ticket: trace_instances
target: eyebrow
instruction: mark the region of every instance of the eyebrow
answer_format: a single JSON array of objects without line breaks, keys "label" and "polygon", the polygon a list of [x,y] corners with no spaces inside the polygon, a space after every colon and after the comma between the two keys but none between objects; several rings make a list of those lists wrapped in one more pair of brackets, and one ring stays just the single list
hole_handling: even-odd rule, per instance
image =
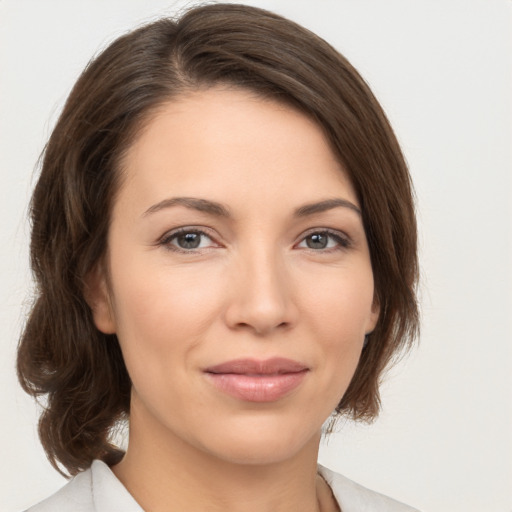
[{"label": "eyebrow", "polygon": [[143,215],[144,216],[157,212],[161,210],[175,206],[183,206],[187,208],[196,210],[216,216],[229,218],[231,215],[228,209],[219,203],[212,201],[198,198],[186,197],[176,197],[172,198],[166,199],[152,206],[145,211]]},{"label": "eyebrow", "polygon": [[[204,199],[189,197],[174,197],[163,200],[147,209],[142,215],[145,216],[173,206],[182,206],[212,215],[218,217],[231,218],[232,216],[228,208],[217,202]],[[335,208],[342,207],[350,209],[361,215],[361,210],[353,203],[345,199],[338,198],[334,198],[304,205],[298,208],[294,212],[294,217],[304,217],[315,214],[324,212]]]},{"label": "eyebrow", "polygon": [[354,211],[359,215],[361,215],[361,209],[353,203],[345,199],[339,198],[332,198],[334,199],[329,199],[318,202],[307,204],[300,207],[295,210],[294,216],[299,217],[303,217],[327,211],[336,208],[341,207],[348,208]]}]

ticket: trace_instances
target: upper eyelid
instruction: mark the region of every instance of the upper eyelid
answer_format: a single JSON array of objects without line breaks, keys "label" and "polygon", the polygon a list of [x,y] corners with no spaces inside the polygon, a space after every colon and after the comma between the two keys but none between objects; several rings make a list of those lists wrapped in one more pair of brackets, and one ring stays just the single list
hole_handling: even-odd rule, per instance
[{"label": "upper eyelid", "polygon": [[[158,247],[164,247],[169,251],[185,254],[196,254],[206,250],[214,249],[216,245],[218,248],[220,243],[203,228],[205,227],[200,228],[184,226],[184,227],[176,228],[168,231],[157,240],[155,245]],[[172,243],[179,235],[188,233],[196,233],[207,237],[212,243],[210,247],[188,249],[182,248]]]},{"label": "upper eyelid", "polygon": [[157,240],[160,242],[182,233],[186,233],[191,232],[203,234],[214,241],[215,237],[211,232],[213,229],[205,226],[197,226],[191,225],[193,226],[186,226],[178,227],[167,231]]},{"label": "upper eyelid", "polygon": [[322,227],[318,228],[312,228],[303,232],[298,239],[298,241],[302,241],[305,238],[313,234],[318,233],[325,233],[332,236],[337,236],[340,238],[342,238],[348,242],[352,242],[352,237],[350,236],[344,231],[337,229]]},{"label": "upper eyelid", "polygon": [[325,227],[314,227],[316,228],[311,228],[306,230],[302,232],[300,236],[303,237],[316,233],[325,233],[343,236],[343,237],[350,238],[348,234],[342,230],[338,229],[331,228]]}]

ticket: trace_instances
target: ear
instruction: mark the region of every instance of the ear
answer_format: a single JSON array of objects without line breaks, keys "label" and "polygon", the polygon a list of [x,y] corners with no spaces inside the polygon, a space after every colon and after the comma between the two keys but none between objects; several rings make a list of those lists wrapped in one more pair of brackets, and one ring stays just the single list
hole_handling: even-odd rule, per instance
[{"label": "ear", "polygon": [[365,330],[366,334],[370,334],[375,328],[377,324],[380,314],[380,303],[376,295],[375,296],[371,308],[370,314],[368,318],[368,323]]},{"label": "ear", "polygon": [[92,311],[94,323],[97,329],[105,334],[114,334],[116,331],[115,319],[112,306],[106,274],[102,264],[98,264],[86,277],[84,281],[84,297]]}]

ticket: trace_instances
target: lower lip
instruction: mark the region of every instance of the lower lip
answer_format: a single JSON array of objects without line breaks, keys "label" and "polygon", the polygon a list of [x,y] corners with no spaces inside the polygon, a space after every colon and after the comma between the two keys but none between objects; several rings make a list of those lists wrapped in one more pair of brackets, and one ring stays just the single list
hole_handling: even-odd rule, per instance
[{"label": "lower lip", "polygon": [[217,374],[213,373],[206,373],[208,378],[216,388],[225,393],[238,399],[251,402],[273,402],[285,397],[289,394],[301,384],[306,375],[307,370],[303,371],[283,374],[263,375],[255,375],[224,373]]}]

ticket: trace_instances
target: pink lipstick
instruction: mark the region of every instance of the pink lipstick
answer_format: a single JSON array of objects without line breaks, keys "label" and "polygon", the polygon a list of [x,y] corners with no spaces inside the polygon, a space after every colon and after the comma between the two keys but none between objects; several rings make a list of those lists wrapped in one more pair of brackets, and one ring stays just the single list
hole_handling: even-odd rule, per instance
[{"label": "pink lipstick", "polygon": [[299,362],[284,358],[273,358],[268,360],[239,359],[226,362],[206,368],[204,372],[208,379],[216,388],[225,393],[239,399],[252,402],[271,402],[276,401],[284,397],[299,386],[310,369],[307,366]]}]

